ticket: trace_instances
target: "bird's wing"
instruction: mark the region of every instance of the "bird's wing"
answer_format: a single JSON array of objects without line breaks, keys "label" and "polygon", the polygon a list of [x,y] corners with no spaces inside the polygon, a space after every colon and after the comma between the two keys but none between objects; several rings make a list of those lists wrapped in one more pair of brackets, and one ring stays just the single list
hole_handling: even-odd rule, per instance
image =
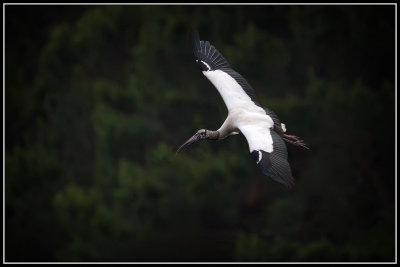
[{"label": "bird's wing", "polygon": [[246,125],[238,127],[246,138],[249,144],[251,154],[258,166],[264,174],[272,178],[272,179],[289,187],[294,186],[294,180],[292,176],[291,169],[287,159],[288,157],[286,145],[283,140],[273,129],[263,128],[252,125]]},{"label": "bird's wing", "polygon": [[278,135],[282,137],[285,131],[284,130],[282,127],[282,124],[279,119],[277,115],[271,110],[267,108],[264,108],[264,109],[266,113],[273,121],[274,125],[274,129]]},{"label": "bird's wing", "polygon": [[197,32],[193,32],[192,37],[193,44],[192,46],[194,55],[196,62],[200,67],[204,75],[210,80],[220,93],[228,109],[228,110],[237,106],[244,105],[253,105],[260,106],[256,96],[254,90],[246,80],[238,73],[232,69],[227,61],[217,49],[207,41],[201,41]]}]

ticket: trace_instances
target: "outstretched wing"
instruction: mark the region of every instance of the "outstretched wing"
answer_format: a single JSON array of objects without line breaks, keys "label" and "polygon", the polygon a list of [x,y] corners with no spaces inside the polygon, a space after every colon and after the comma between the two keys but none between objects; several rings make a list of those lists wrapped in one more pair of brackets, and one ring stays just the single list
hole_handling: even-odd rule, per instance
[{"label": "outstretched wing", "polygon": [[196,62],[200,67],[203,73],[214,85],[221,95],[228,109],[228,110],[237,106],[252,105],[260,106],[256,96],[254,90],[246,80],[238,73],[232,69],[227,61],[217,49],[207,41],[201,41],[197,32],[192,32],[193,52]]},{"label": "outstretched wing", "polygon": [[272,178],[272,179],[289,187],[294,187],[294,180],[292,175],[290,166],[287,159],[288,157],[286,145],[281,137],[272,129],[264,128],[253,126],[239,126],[240,130],[246,138],[250,148],[251,154],[258,166],[264,174]]}]

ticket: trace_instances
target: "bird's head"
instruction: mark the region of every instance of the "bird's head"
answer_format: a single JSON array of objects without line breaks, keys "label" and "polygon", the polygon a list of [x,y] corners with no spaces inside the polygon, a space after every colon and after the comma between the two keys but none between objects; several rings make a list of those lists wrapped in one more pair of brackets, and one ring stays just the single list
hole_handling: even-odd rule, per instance
[{"label": "bird's head", "polygon": [[185,149],[189,146],[201,140],[208,139],[215,139],[219,138],[215,136],[216,131],[212,131],[205,129],[200,129],[189,139],[182,145],[179,148],[176,153],[178,153]]}]

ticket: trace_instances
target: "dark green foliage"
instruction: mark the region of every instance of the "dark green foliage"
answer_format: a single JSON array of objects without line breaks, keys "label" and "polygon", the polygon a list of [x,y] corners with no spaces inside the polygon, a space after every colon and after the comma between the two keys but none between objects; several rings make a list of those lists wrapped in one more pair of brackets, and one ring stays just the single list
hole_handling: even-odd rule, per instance
[{"label": "dark green foliage", "polygon": [[[350,261],[395,261],[395,204],[394,187],[395,153],[394,6],[45,6],[6,6],[5,114],[5,261]],[[210,41],[228,61],[254,88],[260,104],[274,111],[292,134],[300,136],[311,150],[304,150],[288,145],[288,155],[296,185],[290,190],[263,175],[250,156],[245,138],[238,135],[219,141],[204,142],[179,155],[174,154],[180,144],[200,128],[218,129],[227,115],[223,101],[211,84],[200,72],[191,54],[189,28],[197,28],[202,39]]]}]

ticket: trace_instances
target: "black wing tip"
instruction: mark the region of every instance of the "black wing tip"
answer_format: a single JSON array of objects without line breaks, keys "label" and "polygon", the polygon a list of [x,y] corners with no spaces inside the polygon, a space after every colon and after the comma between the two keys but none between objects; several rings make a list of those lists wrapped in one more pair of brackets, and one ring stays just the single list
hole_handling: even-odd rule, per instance
[{"label": "black wing tip", "polygon": [[283,185],[288,189],[293,189],[295,186],[295,181],[293,177],[291,176],[284,176],[274,175],[270,173],[266,173],[263,171],[264,174],[268,176],[273,180]]},{"label": "black wing tip", "polygon": [[[251,155],[256,162],[262,173],[269,177],[273,180],[286,186],[287,189],[292,189],[295,185],[295,181],[291,173],[289,164],[287,162],[285,158],[279,158],[279,160],[277,163],[277,158],[273,156],[273,160],[271,162],[270,153],[266,152],[262,150],[251,151]],[[281,163],[282,166],[275,165]]]},{"label": "black wing tip", "polygon": [[189,32],[190,37],[192,44],[192,53],[196,60],[205,61],[207,65],[211,67],[211,70],[221,69],[225,68],[230,69],[230,66],[228,62],[222,55],[209,41],[200,39],[199,33],[196,29],[192,28]]},{"label": "black wing tip", "polygon": [[264,174],[268,176],[273,180],[283,185],[288,189],[291,189],[295,187],[295,181],[293,177],[291,176],[281,176],[274,174],[267,172],[269,173],[267,173],[263,171]]},{"label": "black wing tip", "polygon": [[286,186],[287,189],[292,189],[294,188],[296,184],[295,185],[295,181],[293,177],[289,177],[291,178],[287,181],[282,183]]}]

